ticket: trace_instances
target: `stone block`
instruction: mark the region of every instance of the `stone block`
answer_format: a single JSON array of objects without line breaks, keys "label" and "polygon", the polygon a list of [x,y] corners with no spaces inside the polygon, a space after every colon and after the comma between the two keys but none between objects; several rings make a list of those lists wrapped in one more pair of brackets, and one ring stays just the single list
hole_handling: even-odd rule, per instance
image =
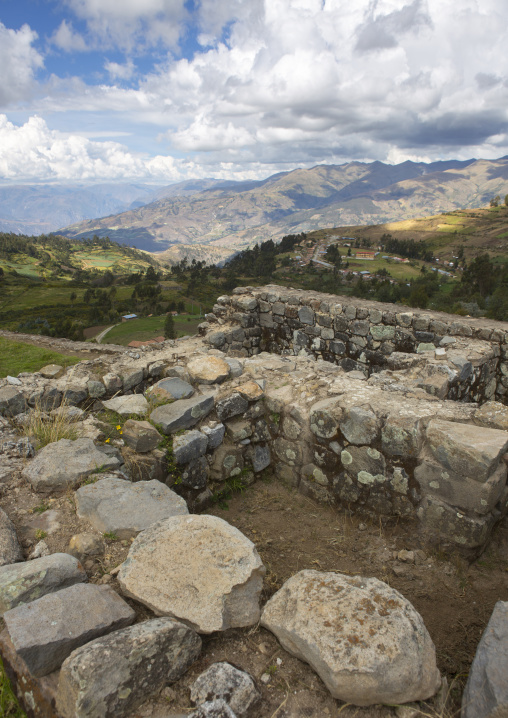
[{"label": "stone block", "polygon": [[386,462],[384,457],[378,450],[365,446],[357,446],[351,445],[341,451],[341,462],[345,471],[354,477],[360,480],[359,476],[361,472],[367,472],[372,475],[377,475],[379,474],[384,476],[386,468]]},{"label": "stone block", "polygon": [[122,427],[122,437],[126,445],[135,451],[141,453],[146,453],[156,448],[162,440],[162,436],[148,421],[139,421],[128,419]]},{"label": "stone block", "polygon": [[355,445],[371,445],[379,436],[380,424],[376,416],[369,407],[355,406],[348,409],[340,423],[340,429],[346,440]]},{"label": "stone block", "polygon": [[120,539],[131,538],[155,522],[172,516],[188,514],[186,501],[158,480],[133,482],[115,478],[106,478],[80,488],[75,493],[77,517],[87,520],[98,532],[115,534]]},{"label": "stone block", "polygon": [[155,425],[159,425],[164,434],[168,435],[177,431],[190,428],[207,415],[214,408],[214,399],[213,395],[206,395],[202,396],[194,396],[189,399],[175,401],[174,403],[157,407],[150,415],[150,419]]},{"label": "stone block", "polygon": [[216,451],[213,456],[211,467],[212,477],[217,480],[224,480],[232,476],[238,476],[241,472],[244,466],[244,461],[241,449],[223,443]]},{"label": "stone block", "polygon": [[33,675],[44,676],[57,669],[68,656],[78,647],[100,636],[125,627],[134,622],[136,614],[121,597],[109,587],[89,584],[77,584],[42,597],[28,604],[15,607],[4,614],[4,620],[14,647]]},{"label": "stone block", "polygon": [[452,471],[432,462],[424,461],[420,466],[416,467],[414,475],[420,486],[423,495],[432,495],[442,498],[448,503],[466,511],[473,511],[481,515],[486,514],[493,510],[502,497],[506,486],[507,468],[504,463],[483,483],[471,479],[463,475]]},{"label": "stone block", "polygon": [[470,517],[436,498],[428,495],[421,501],[417,511],[417,515],[428,538],[434,541],[448,541],[460,548],[467,549],[478,549],[483,547],[489,536],[496,519],[490,514],[483,517]]},{"label": "stone block", "polygon": [[300,466],[302,462],[302,446],[297,442],[292,442],[280,437],[273,442],[273,448],[276,455],[281,461],[291,466]]},{"label": "stone block", "polygon": [[204,454],[208,445],[208,439],[205,434],[197,430],[192,430],[180,435],[176,435],[173,439],[173,455],[177,464],[184,464],[198,458]]},{"label": "stone block", "polygon": [[395,329],[393,326],[379,325],[374,325],[370,327],[370,333],[374,340],[378,341],[391,340],[395,337]]},{"label": "stone block", "polygon": [[195,490],[202,489],[206,487],[209,474],[209,466],[206,458],[203,456],[189,462],[182,470],[181,475],[181,480],[182,486]]},{"label": "stone block", "polygon": [[106,389],[102,382],[93,380],[89,380],[87,383],[87,388],[88,394],[91,398],[98,399],[105,395]]},{"label": "stone block", "polygon": [[259,444],[248,448],[247,457],[252,464],[253,471],[256,473],[261,472],[271,464],[271,454],[269,446]]},{"label": "stone block", "polygon": [[234,443],[242,441],[249,438],[252,434],[252,428],[249,422],[239,419],[228,422],[226,429],[228,436]]},{"label": "stone block", "polygon": [[219,447],[222,442],[224,438],[225,432],[225,428],[224,424],[215,422],[213,426],[202,426],[200,430],[207,437],[208,443],[208,449],[213,450]]},{"label": "stone block", "polygon": [[311,406],[309,416],[310,428],[313,433],[320,438],[327,439],[334,438],[337,434],[340,422],[344,413],[340,406],[338,397],[332,397],[317,402]]},{"label": "stone block", "polygon": [[122,379],[117,374],[113,373],[106,373],[103,378],[103,382],[107,392],[110,393],[116,393],[122,389]]},{"label": "stone block", "polygon": [[50,364],[40,368],[39,372],[43,378],[55,380],[63,376],[65,369],[60,365]]},{"label": "stone block", "polygon": [[150,620],[97,639],[75,650],[63,663],[59,678],[57,698],[57,709],[64,718],[109,718],[129,715],[150,697],[166,685],[179,679],[199,656],[202,641],[194,630],[170,618],[165,617]]},{"label": "stone block", "polygon": [[55,592],[73,585],[87,581],[87,574],[77,559],[66,553],[56,553],[48,556],[25,562],[0,567],[0,616],[19,605],[26,604],[47,594]]},{"label": "stone block", "polygon": [[480,427],[469,424],[463,424],[435,419],[429,423],[426,434],[428,445],[435,459],[447,469],[482,483],[495,471],[502,457],[508,449],[508,436],[505,432],[500,430]]},{"label": "stone block", "polygon": [[414,458],[419,455],[423,439],[423,434],[421,426],[420,418],[416,416],[406,416],[403,414],[392,414],[387,417],[381,431],[381,443],[382,451],[389,456],[403,456]]},{"label": "stone block", "polygon": [[7,385],[0,388],[0,415],[5,416],[14,416],[22,413],[26,411],[26,401],[22,392],[13,386]]},{"label": "stone block", "polygon": [[122,470],[129,478],[132,482],[157,480],[158,481],[165,481],[167,474],[167,461],[166,450],[156,449],[146,453],[140,454],[127,447],[122,447],[121,452],[124,463]]},{"label": "stone block", "polygon": [[302,324],[309,325],[314,325],[315,321],[315,317],[314,312],[310,307],[306,306],[301,306],[298,311],[298,316],[299,320]]},{"label": "stone block", "polygon": [[126,392],[132,389],[137,386],[142,382],[144,377],[144,373],[142,368],[135,368],[131,369],[128,369],[122,377],[122,381],[123,391]]},{"label": "stone block", "polygon": [[194,395],[194,388],[186,381],[178,377],[167,377],[161,380],[148,390],[148,395],[158,401],[174,401],[182,399],[188,399]]},{"label": "stone block", "polygon": [[246,412],[249,406],[247,400],[242,397],[239,393],[235,392],[220,400],[216,404],[216,410],[218,419],[222,422],[223,421]]}]

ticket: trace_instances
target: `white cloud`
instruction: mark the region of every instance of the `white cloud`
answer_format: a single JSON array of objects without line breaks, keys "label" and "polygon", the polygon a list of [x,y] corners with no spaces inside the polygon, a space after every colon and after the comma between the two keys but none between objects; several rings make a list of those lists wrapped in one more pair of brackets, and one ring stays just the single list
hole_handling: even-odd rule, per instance
[{"label": "white cloud", "polygon": [[65,0],[68,7],[82,20],[86,21],[91,36],[102,43],[129,51],[153,46],[162,43],[167,46],[176,46],[184,28],[183,24],[187,16],[184,0],[112,0]]},{"label": "white cloud", "polygon": [[4,107],[16,101],[29,99],[34,89],[34,73],[43,66],[43,58],[32,46],[38,35],[25,24],[18,31],[7,28],[0,22],[0,66],[1,70],[0,83],[0,107]]},{"label": "white cloud", "polygon": [[79,33],[75,32],[71,23],[63,20],[58,28],[52,36],[50,42],[60,49],[61,49],[67,52],[81,52],[86,51],[89,49],[84,38]]},{"label": "white cloud", "polygon": [[125,80],[129,79],[134,75],[135,69],[134,63],[130,60],[125,63],[126,64],[121,64],[114,62],[107,61],[104,66],[109,75],[112,80],[118,79]]}]

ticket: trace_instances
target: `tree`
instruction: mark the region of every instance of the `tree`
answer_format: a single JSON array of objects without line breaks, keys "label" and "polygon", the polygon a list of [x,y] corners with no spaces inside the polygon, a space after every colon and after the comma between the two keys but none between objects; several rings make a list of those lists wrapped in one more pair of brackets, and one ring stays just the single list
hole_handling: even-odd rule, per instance
[{"label": "tree", "polygon": [[171,312],[167,314],[164,325],[164,335],[166,339],[176,339],[176,332],[174,320],[173,316]]},{"label": "tree", "polygon": [[507,207],[508,205],[508,194],[506,194],[504,199],[504,203]]},{"label": "tree", "polygon": [[496,197],[491,198],[490,203],[490,207],[497,207],[499,206],[500,196],[498,195],[494,196]]}]

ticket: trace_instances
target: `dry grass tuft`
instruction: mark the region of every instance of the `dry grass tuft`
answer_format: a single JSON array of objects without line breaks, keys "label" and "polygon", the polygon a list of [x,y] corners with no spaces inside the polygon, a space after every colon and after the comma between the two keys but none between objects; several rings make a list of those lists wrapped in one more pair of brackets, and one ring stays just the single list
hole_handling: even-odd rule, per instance
[{"label": "dry grass tuft", "polygon": [[35,441],[38,448],[42,448],[48,444],[56,442],[62,439],[69,439],[74,440],[78,438],[79,434],[77,426],[71,422],[66,414],[67,405],[64,400],[59,408],[52,414],[47,414],[37,404],[34,409],[30,411],[28,422],[23,426],[23,435],[28,437]]}]

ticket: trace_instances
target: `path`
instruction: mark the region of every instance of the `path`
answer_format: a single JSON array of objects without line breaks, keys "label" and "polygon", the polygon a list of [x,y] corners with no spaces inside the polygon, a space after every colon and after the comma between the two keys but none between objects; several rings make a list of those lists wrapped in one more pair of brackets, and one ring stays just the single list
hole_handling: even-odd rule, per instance
[{"label": "path", "polygon": [[105,329],[96,336],[95,339],[96,343],[100,344],[105,335],[112,329],[118,325],[119,324],[115,324],[115,325],[110,326]]}]

